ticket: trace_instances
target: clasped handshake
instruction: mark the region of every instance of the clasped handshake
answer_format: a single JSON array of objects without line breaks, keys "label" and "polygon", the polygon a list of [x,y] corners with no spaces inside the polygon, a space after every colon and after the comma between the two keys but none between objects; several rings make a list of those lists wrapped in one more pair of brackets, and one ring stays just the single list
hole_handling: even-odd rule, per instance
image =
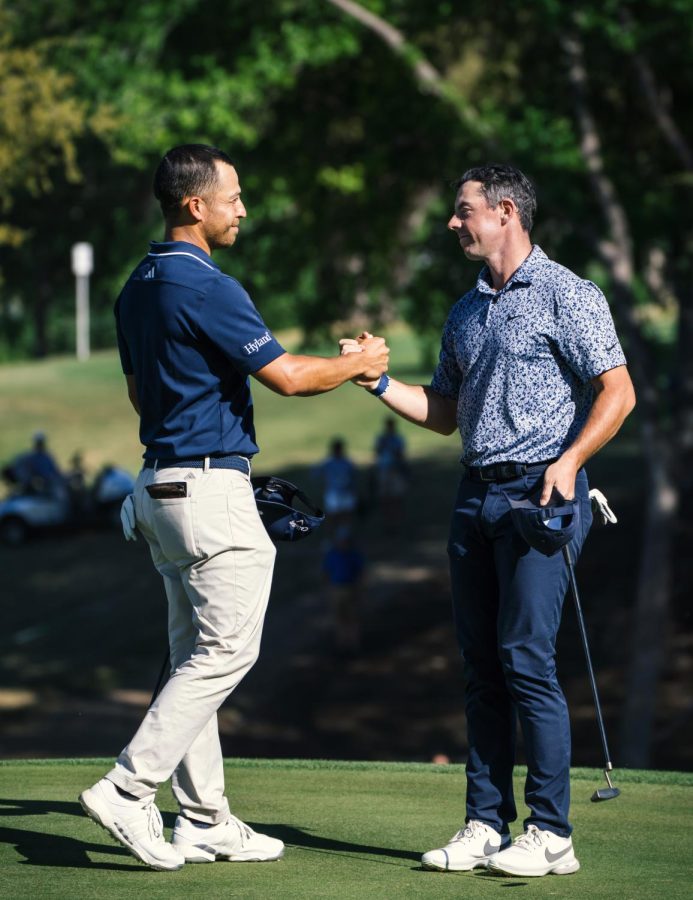
[{"label": "clasped handshake", "polygon": [[373,389],[377,385],[382,374],[387,371],[389,363],[389,349],[383,337],[374,336],[367,332],[362,332],[356,339],[346,338],[339,341],[341,356],[353,353],[362,353],[363,371],[358,375],[351,379],[353,383],[364,388]]}]

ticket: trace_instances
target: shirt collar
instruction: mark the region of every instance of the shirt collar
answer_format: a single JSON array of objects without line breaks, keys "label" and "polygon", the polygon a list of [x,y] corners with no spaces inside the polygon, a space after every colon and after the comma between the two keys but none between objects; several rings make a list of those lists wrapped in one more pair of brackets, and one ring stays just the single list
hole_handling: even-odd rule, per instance
[{"label": "shirt collar", "polygon": [[[532,283],[534,277],[546,263],[548,258],[541,248],[535,244],[530,253],[521,264],[501,290],[505,291],[512,286],[522,284],[527,285]],[[476,287],[481,294],[497,294],[501,291],[496,291],[492,288],[489,266],[484,266],[479,274]]]},{"label": "shirt collar", "polygon": [[172,253],[184,253],[189,255],[193,255],[208,265],[212,265],[216,269],[220,269],[210,255],[197,245],[183,241],[174,241],[164,242],[150,241],[150,253],[160,255],[164,255]]}]

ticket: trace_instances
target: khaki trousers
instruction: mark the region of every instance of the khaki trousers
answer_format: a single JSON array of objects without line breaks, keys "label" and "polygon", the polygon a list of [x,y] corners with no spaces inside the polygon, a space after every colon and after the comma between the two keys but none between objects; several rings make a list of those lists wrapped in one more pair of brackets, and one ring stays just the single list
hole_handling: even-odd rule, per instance
[{"label": "khaki trousers", "polygon": [[[223,761],[218,731],[217,710],[257,660],[276,552],[260,520],[248,475],[233,469],[168,468],[160,470],[142,469],[134,490],[137,525],[149,544],[154,565],[163,577],[168,603],[168,627],[172,674],[132,739],[107,777],[120,787],[141,799],[153,795],[161,783],[172,777],[172,789],[182,811],[213,825],[226,819],[230,810],[224,792]],[[187,497],[153,500],[145,490],[148,485],[166,482],[186,482]]]}]

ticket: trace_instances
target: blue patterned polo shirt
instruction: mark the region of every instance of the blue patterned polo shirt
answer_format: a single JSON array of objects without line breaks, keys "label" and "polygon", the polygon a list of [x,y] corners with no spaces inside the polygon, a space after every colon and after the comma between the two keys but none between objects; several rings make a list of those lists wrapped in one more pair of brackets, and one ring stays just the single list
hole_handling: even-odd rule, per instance
[{"label": "blue patterned polo shirt", "polygon": [[597,286],[549,259],[537,245],[500,291],[492,289],[488,267],[483,268],[474,287],[453,306],[444,328],[439,361],[430,387],[444,397],[457,399],[457,420],[463,444],[462,461],[468,465],[479,466],[502,462],[533,463],[557,457],[571,445],[587,420],[594,396],[591,378],[625,363],[625,357],[617,337],[607,301]]}]

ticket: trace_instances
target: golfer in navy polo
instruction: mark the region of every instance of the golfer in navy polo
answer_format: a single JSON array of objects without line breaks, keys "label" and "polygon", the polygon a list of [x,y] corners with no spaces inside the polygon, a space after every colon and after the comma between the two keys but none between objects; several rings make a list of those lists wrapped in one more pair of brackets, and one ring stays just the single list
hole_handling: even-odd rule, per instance
[{"label": "golfer in navy polo", "polygon": [[[144,464],[134,490],[134,519],[149,545],[154,564],[162,576],[167,594],[171,676],[111,771],[79,798],[86,812],[142,861],[155,869],[170,870],[191,862],[275,860],[285,850],[281,840],[257,833],[230,812],[226,796],[216,711],[257,660],[276,551],[260,520],[250,482],[251,460],[257,449],[249,375],[284,396],[327,392],[354,377],[378,378],[387,368],[388,351],[381,337],[367,342],[363,354],[326,358],[291,355],[280,346],[241,284],[220,270],[210,253],[233,245],[246,214],[236,169],[227,155],[207,145],[186,145],[169,150],[157,169],[153,187],[165,217],[165,241],[155,244],[130,276],[116,304],[118,344],[130,398],[140,418],[140,440],[145,445]],[[166,842],[154,799],[158,786],[172,776],[173,791],[180,808],[171,843]]]},{"label": "golfer in navy polo", "polygon": [[[469,870],[479,866],[514,875],[570,874],[580,868],[572,846],[569,812],[570,727],[566,703],[556,676],[555,644],[569,576],[561,554],[547,557],[528,545],[513,527],[509,500],[534,497],[545,506],[555,490],[568,499],[579,498],[581,527],[570,548],[576,559],[592,520],[584,463],[615,435],[634,404],[634,393],[606,300],[597,287],[549,259],[529,238],[536,205],[534,187],[522,173],[510,166],[490,165],[469,170],[459,181],[454,213],[448,223],[467,258],[484,262],[475,287],[453,306],[444,328],[439,362],[430,386],[407,385],[383,375],[379,380],[357,380],[392,410],[415,423],[444,434],[461,432],[463,472],[453,511],[449,543],[454,619],[465,668],[468,745],[466,823],[444,847],[425,853],[421,861],[426,869]],[[524,797],[530,811],[522,833],[511,844],[510,825],[517,817],[512,781],[517,718],[522,730],[528,769]],[[343,353],[358,350],[358,341],[343,341]]]}]

